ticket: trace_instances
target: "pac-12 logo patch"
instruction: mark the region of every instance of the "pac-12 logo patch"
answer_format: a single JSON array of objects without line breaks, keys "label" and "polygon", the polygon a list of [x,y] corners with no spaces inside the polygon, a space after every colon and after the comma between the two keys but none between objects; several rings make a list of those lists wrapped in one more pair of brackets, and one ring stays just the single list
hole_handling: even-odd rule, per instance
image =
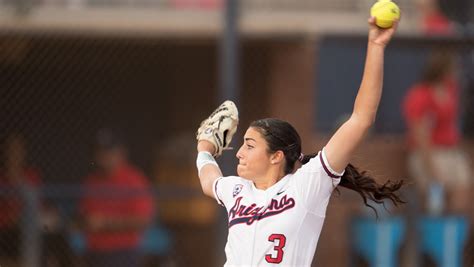
[{"label": "pac-12 logo patch", "polygon": [[234,186],[233,193],[233,197],[236,197],[241,191],[243,187],[243,185],[242,184],[238,184]]}]

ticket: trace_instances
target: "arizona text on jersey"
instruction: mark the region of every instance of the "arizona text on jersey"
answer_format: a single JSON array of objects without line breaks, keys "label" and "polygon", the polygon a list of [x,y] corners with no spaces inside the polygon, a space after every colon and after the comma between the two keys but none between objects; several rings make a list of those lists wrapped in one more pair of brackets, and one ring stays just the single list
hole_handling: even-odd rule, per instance
[{"label": "arizona text on jersey", "polygon": [[225,250],[227,259],[225,266],[293,266],[297,267],[310,266],[313,258],[324,221],[327,206],[332,192],[339,182],[342,174],[332,170],[328,163],[323,149],[318,155],[300,168],[293,174],[287,175],[271,187],[265,190],[257,189],[251,181],[235,176],[222,177],[216,180],[213,187],[216,200],[227,209],[229,233]]}]

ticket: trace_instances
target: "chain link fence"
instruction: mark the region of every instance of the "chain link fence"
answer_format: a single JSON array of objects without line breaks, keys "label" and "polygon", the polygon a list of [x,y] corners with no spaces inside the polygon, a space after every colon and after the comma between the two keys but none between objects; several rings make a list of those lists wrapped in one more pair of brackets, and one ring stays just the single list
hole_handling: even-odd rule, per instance
[{"label": "chain link fence", "polygon": [[[211,94],[215,78],[206,71],[213,68],[213,62],[207,62],[212,48],[203,47],[197,56],[187,51],[187,45],[179,46],[148,40],[121,38],[95,38],[48,35],[35,36],[10,33],[1,37],[2,55],[1,121],[2,159],[2,236],[0,240],[1,266],[83,266],[88,259],[87,250],[89,214],[80,209],[82,202],[95,197],[93,192],[89,194],[84,184],[87,176],[108,164],[99,160],[95,146],[98,131],[103,128],[114,129],[122,138],[130,163],[144,175],[143,179],[155,207],[147,216],[149,222],[141,228],[126,230],[148,237],[137,244],[132,240],[118,246],[126,247],[135,244],[154,267],[158,259],[170,266],[190,266],[192,261],[206,267],[212,259],[213,243],[196,246],[197,239],[204,235],[212,241],[215,233],[213,225],[217,207],[202,195],[194,167],[194,132],[200,120],[213,105],[205,100],[198,104],[192,102],[201,93]],[[111,197],[106,194],[92,206],[109,201],[112,210],[121,209],[130,214],[140,213],[140,201],[128,196],[113,196],[114,185],[104,191],[113,193]],[[193,73],[207,91],[193,89],[199,82],[183,79],[182,71]],[[196,61],[209,63],[204,70],[186,63],[193,57]],[[114,216],[114,212],[102,207],[105,216]],[[130,202],[131,208],[118,203]],[[119,239],[128,237],[117,234]],[[135,182],[130,181],[132,190]],[[180,253],[174,254],[178,248]]]}]

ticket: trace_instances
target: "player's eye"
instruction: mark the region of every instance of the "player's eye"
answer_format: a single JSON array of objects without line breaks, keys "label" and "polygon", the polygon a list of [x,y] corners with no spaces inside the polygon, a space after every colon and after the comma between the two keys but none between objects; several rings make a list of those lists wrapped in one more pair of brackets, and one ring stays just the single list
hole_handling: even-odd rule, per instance
[{"label": "player's eye", "polygon": [[254,148],[254,146],[247,144],[247,148],[250,149]]}]

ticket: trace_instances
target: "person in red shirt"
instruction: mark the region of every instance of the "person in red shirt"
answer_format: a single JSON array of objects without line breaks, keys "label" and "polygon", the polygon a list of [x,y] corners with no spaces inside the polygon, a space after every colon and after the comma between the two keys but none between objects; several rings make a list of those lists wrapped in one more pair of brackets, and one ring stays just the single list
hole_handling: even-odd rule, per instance
[{"label": "person in red shirt", "polygon": [[19,256],[20,236],[20,221],[22,213],[22,209],[21,186],[29,186],[37,189],[40,185],[41,181],[40,175],[38,170],[28,165],[27,160],[27,154],[26,141],[22,135],[18,134],[11,134],[6,138],[3,149],[3,164],[0,171],[0,190],[2,191],[0,195],[0,251],[2,255],[15,258]]},{"label": "person in red shirt", "polygon": [[439,5],[438,0],[418,0],[418,5],[420,17],[421,21],[420,22],[421,29],[420,29],[423,34],[430,35],[451,35],[455,33],[455,28],[453,23],[443,13],[440,9]]},{"label": "person in red shirt", "polygon": [[[403,112],[408,130],[408,142],[409,150],[408,165],[411,176],[416,180],[419,190],[424,198],[429,197],[429,190],[434,183],[442,186],[448,194],[448,212],[467,214],[469,202],[469,188],[471,181],[469,164],[465,155],[459,148],[460,140],[460,133],[458,128],[459,110],[459,86],[455,78],[455,73],[453,55],[447,50],[438,50],[433,52],[428,61],[421,80],[410,88],[403,102]],[[426,206],[437,214],[440,210],[435,211],[432,209],[441,209],[440,204],[432,203]]]},{"label": "person in red shirt", "polygon": [[125,149],[118,137],[108,130],[100,130],[97,136],[95,152],[95,159],[98,169],[85,178],[84,187],[84,195],[80,203],[80,212],[84,221],[83,223],[85,230],[87,246],[86,260],[89,267],[99,267],[112,266],[116,267],[125,266],[130,267],[139,266],[141,260],[138,248],[144,232],[151,222],[154,210],[152,195],[149,191],[150,188],[146,177],[139,169],[128,162]]}]

